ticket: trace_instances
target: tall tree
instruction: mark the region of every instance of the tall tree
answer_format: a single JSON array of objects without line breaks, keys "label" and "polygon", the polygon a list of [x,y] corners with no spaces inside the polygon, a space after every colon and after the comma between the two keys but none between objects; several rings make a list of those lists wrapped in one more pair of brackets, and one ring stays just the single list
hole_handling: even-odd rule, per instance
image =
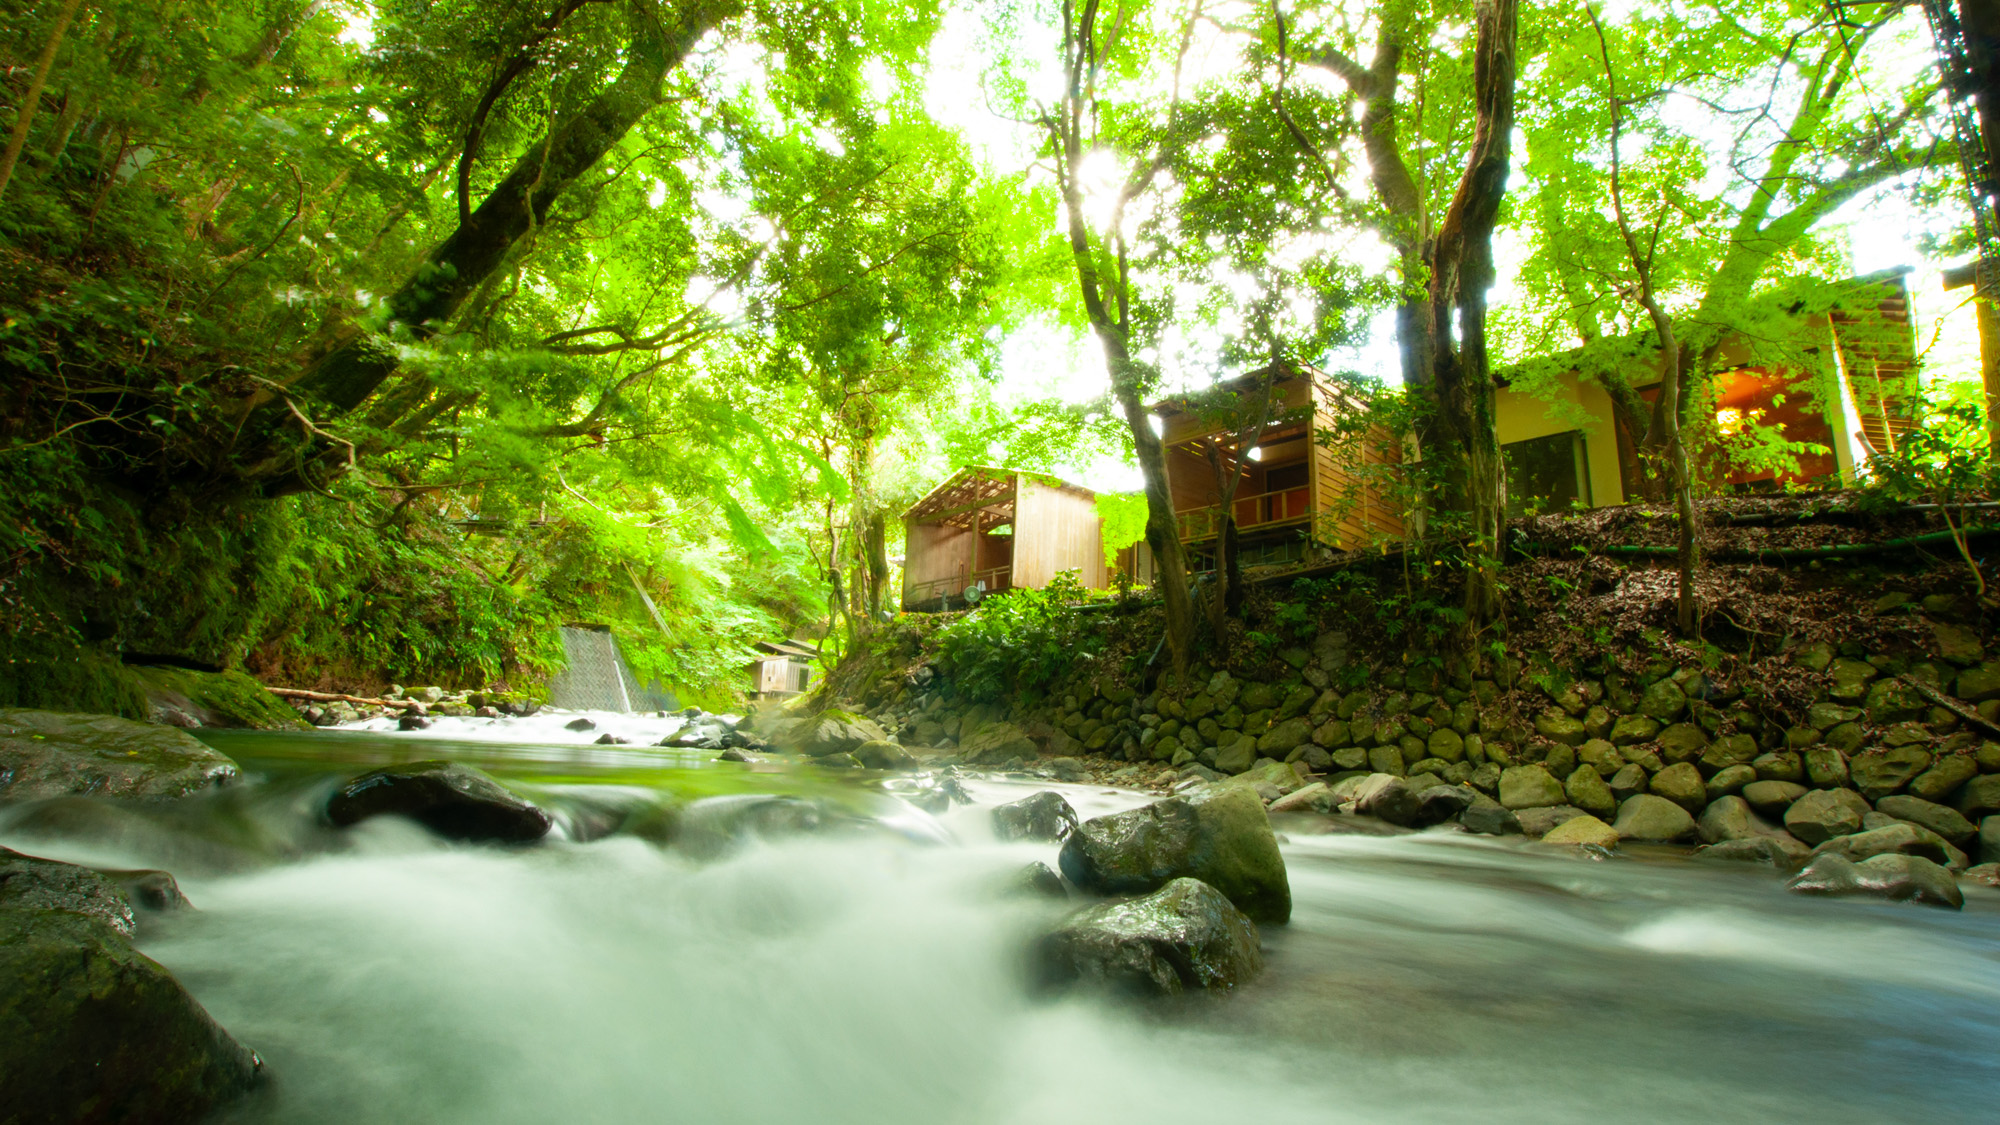
[{"label": "tall tree", "polygon": [[[1064,0],[1061,7],[1060,96],[1046,106],[1040,118],[1061,198],[1063,224],[1087,324],[1104,350],[1112,392],[1130,430],[1148,505],[1146,536],[1165,609],[1168,643],[1176,676],[1187,673],[1194,642],[1194,614],[1164,447],[1153,426],[1146,398],[1157,388],[1158,369],[1140,357],[1160,327],[1138,291],[1131,242],[1139,206],[1159,207],[1160,176],[1179,148],[1194,138],[1185,114],[1185,66],[1202,14],[1202,0],[1195,0],[1174,22],[1163,53],[1173,61],[1163,101],[1153,113],[1134,101],[1112,102],[1107,87],[1121,74],[1128,76],[1152,63],[1147,50],[1164,45],[1151,26],[1151,6],[1139,3]],[[1107,164],[1119,170],[1106,195],[1092,196],[1092,174]]]},{"label": "tall tree", "polygon": [[[1425,460],[1450,460],[1459,471],[1468,545],[1466,611],[1476,628],[1500,610],[1498,571],[1505,482],[1493,412],[1494,386],[1486,341],[1487,293],[1494,282],[1492,239],[1510,167],[1516,74],[1517,4],[1512,0],[1475,0],[1467,56],[1455,60],[1436,46],[1457,6],[1434,11],[1419,0],[1394,0],[1376,11],[1372,60],[1364,66],[1335,39],[1355,39],[1345,28],[1321,30],[1319,43],[1290,44],[1295,32],[1281,5],[1273,5],[1271,39],[1279,52],[1336,75],[1363,103],[1358,128],[1377,205],[1369,214],[1375,228],[1396,254],[1401,285],[1397,305],[1397,330],[1405,387],[1434,401],[1437,423],[1421,436]],[[1436,154],[1454,143],[1463,163],[1440,214],[1435,196],[1454,167]],[[1318,142],[1302,132],[1297,136],[1306,155],[1324,163]]]}]

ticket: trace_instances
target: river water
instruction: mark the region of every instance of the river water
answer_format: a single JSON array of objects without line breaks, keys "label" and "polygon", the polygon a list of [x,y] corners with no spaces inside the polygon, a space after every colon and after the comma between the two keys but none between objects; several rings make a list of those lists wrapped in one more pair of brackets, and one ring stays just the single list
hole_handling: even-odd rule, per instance
[{"label": "river water", "polygon": [[[846,779],[798,779],[641,747],[591,746],[546,720],[451,726],[423,734],[215,732],[210,739],[245,766],[250,783],[167,811],[139,813],[72,801],[0,812],[0,842],[35,855],[174,870],[197,912],[148,919],[139,942],[269,1066],[265,1089],[224,1116],[230,1122],[1716,1122],[1993,1122],[2000,1110],[2000,893],[1969,886],[1965,911],[1787,896],[1769,872],[1711,867],[1662,853],[1596,860],[1444,830],[1400,836],[1329,830],[1329,818],[1280,819],[1296,909],[1288,927],[1265,927],[1266,973],[1233,995],[1148,1006],[1090,996],[1038,1001],[1021,987],[1021,947],[1061,907],[999,890],[1026,861],[1054,861],[1054,846],[993,842],[986,807],[1040,788],[1060,788],[1086,817],[1146,799],[1100,788],[998,780],[971,784],[976,802],[937,819]],[[314,812],[338,779],[380,762],[444,756],[478,763],[554,808],[569,833],[606,804],[738,792],[796,792],[830,799],[892,827],[770,840],[703,864],[626,835],[513,849],[442,844],[408,824],[374,820],[342,834],[319,826]],[[638,720],[600,715],[607,728],[658,736]]]}]

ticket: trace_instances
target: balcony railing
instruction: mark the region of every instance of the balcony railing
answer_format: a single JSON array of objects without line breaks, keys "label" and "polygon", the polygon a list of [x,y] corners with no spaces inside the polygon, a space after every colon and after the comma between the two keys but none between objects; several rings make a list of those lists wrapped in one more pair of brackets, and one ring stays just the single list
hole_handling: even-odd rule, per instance
[{"label": "balcony railing", "polygon": [[[1309,488],[1300,487],[1235,498],[1230,505],[1238,531],[1271,525],[1303,522],[1310,517]],[[1220,532],[1223,511],[1220,504],[1182,510],[1175,515],[1182,542],[1195,542],[1215,538]]]},{"label": "balcony railing", "polygon": [[910,585],[905,590],[905,604],[916,605],[938,598],[960,598],[966,589],[975,585],[980,586],[983,593],[996,593],[1011,589],[1011,566],[1001,566],[978,571],[962,571],[957,574]]}]

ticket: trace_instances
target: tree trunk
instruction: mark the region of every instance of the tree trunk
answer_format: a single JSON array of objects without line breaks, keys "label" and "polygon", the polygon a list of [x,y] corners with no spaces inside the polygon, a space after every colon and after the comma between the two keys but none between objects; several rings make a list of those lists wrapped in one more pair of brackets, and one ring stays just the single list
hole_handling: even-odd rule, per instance
[{"label": "tree trunk", "polygon": [[890,575],[886,552],[886,512],[877,509],[865,523],[866,572],[868,585],[867,610],[871,620],[877,620],[884,608],[884,595]]},{"label": "tree trunk", "polygon": [[31,80],[17,111],[16,121],[4,153],[0,153],[0,195],[4,195],[40,104],[41,95],[59,49],[81,0],[64,0],[64,5],[58,13],[53,27],[36,62]]},{"label": "tree trunk", "polygon": [[[1484,338],[1486,294],[1494,282],[1492,237],[1509,170],[1514,107],[1517,0],[1481,0],[1476,9],[1477,36],[1474,65],[1475,127],[1467,168],[1438,231],[1431,272],[1435,379],[1442,426],[1464,459],[1468,544],[1465,607],[1469,625],[1476,630],[1500,612],[1499,574],[1505,481],[1494,413],[1495,388]],[[1453,348],[1453,315],[1458,338]]]},{"label": "tree trunk", "polygon": [[1154,431],[1132,370],[1134,362],[1125,356],[1122,341],[1115,343],[1100,332],[1111,360],[1115,396],[1125,416],[1133,437],[1148,506],[1146,540],[1153,556],[1157,587],[1162,597],[1166,619],[1168,645],[1176,677],[1185,677],[1194,645],[1195,621],[1162,440]]},{"label": "tree trunk", "polygon": [[630,0],[632,31],[625,66],[618,78],[579,113],[559,124],[525,152],[495,189],[387,301],[385,322],[378,331],[353,331],[308,365],[283,394],[261,391],[246,404],[244,432],[258,437],[237,473],[247,480],[268,482],[266,492],[295,492],[311,486],[310,474],[298,472],[296,451],[275,438],[287,432],[288,399],[303,400],[342,415],[359,407],[401,364],[394,338],[399,331],[421,341],[435,335],[469,297],[543,220],[562,193],[601,159],[659,100],[659,85],[702,35],[744,7],[744,0],[690,0],[663,14],[652,0]]}]

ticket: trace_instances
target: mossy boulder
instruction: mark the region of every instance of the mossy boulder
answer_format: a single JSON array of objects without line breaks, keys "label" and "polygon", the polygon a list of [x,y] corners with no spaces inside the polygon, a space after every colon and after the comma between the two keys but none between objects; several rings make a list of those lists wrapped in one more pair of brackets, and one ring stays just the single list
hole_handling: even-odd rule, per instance
[{"label": "mossy boulder", "polygon": [[1061,871],[1075,886],[1100,894],[1150,893],[1181,877],[1197,878],[1218,890],[1254,921],[1283,923],[1290,917],[1291,899],[1285,865],[1263,804],[1252,790],[1241,786],[1214,786],[1185,797],[1172,797],[1146,806],[1085,821],[1069,837],[1060,854]]},{"label": "mossy boulder", "polygon": [[1867,751],[1852,757],[1849,762],[1850,776],[1855,788],[1871,801],[1896,792],[1933,765],[1932,754],[1918,746],[1906,745]]},{"label": "mossy boulder", "polygon": [[[835,709],[830,709],[794,728],[789,742],[799,751],[813,757],[853,753],[866,743],[886,739],[886,732],[872,720]],[[991,724],[962,740],[960,749],[968,761],[984,757],[996,744],[1011,742],[1026,743],[1025,757],[1034,757],[1034,747],[1018,729],[1009,724]]]},{"label": "mossy boulder", "polygon": [[1146,996],[1169,996],[1191,991],[1229,988],[1247,981],[1263,968],[1258,935],[1252,922],[1222,892],[1192,877],[1175,878],[1152,894],[1134,900],[1089,906],[1073,914],[1037,944],[1033,960],[1038,985],[1044,988],[1097,987]]},{"label": "mossy boulder", "polygon": [[124,895],[106,878],[81,867],[39,859],[0,849],[0,1103],[6,1121],[195,1122],[252,1088],[261,1066],[256,1056],[229,1036],[165,969],[130,946],[134,915]]},{"label": "mossy boulder", "polygon": [[176,667],[149,666],[132,669],[145,686],[153,718],[170,724],[281,730],[309,728],[297,713],[253,678],[239,671],[203,672]]},{"label": "mossy boulder", "polygon": [[76,795],[134,799],[168,799],[181,797],[238,781],[241,772],[233,761],[178,729],[109,716],[33,710],[0,709],[0,800],[27,800]]}]

